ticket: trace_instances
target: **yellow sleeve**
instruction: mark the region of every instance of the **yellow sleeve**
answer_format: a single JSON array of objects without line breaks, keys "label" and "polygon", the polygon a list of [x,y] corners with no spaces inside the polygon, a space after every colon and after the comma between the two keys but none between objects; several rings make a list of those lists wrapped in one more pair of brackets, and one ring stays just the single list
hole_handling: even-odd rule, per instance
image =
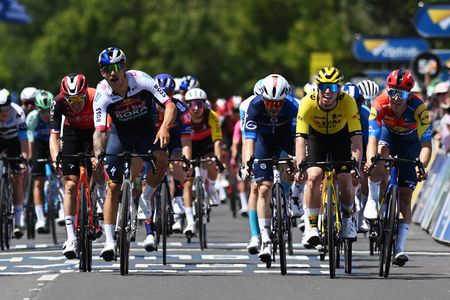
[{"label": "yellow sleeve", "polygon": [[419,141],[423,142],[422,141],[425,134],[427,130],[431,128],[431,123],[428,110],[426,105],[425,104],[421,104],[416,110],[414,114],[415,119],[417,123],[417,130]]},{"label": "yellow sleeve", "polygon": [[310,112],[309,114],[311,101],[309,95],[306,95],[300,100],[296,123],[296,134],[297,136],[301,136],[305,138],[307,138],[307,137],[309,133],[310,122],[309,117],[310,119]]},{"label": "yellow sleeve", "polygon": [[213,111],[211,110],[209,114],[208,121],[208,123],[211,129],[211,137],[213,142],[214,142],[218,140],[222,140],[222,134],[221,127],[220,127],[218,115]]},{"label": "yellow sleeve", "polygon": [[362,129],[361,124],[360,117],[358,109],[356,102],[351,96],[345,95],[344,99],[345,103],[345,107],[344,108],[346,113],[348,128],[349,133],[352,134],[361,134]]}]

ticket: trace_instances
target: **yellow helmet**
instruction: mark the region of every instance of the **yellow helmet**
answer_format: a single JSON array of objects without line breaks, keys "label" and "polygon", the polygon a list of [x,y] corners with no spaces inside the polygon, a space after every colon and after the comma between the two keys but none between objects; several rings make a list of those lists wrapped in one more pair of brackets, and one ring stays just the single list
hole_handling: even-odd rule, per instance
[{"label": "yellow helmet", "polygon": [[316,84],[325,83],[333,83],[341,85],[343,81],[343,77],[339,70],[337,68],[333,67],[326,67],[322,68],[316,73],[315,78],[315,82]]}]

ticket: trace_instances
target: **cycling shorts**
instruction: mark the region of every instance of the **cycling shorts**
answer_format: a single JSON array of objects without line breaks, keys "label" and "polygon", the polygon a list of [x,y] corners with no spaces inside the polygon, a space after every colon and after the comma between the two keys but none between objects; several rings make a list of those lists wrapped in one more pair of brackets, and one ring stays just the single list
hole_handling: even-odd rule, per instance
[{"label": "cycling shorts", "polygon": [[[410,134],[404,135],[400,135],[393,133],[383,126],[381,130],[381,134],[379,144],[386,145],[389,149],[390,155],[393,156],[397,155],[400,158],[414,160],[419,157],[421,149],[421,145],[416,132]],[[398,181],[398,185],[410,188],[414,190],[416,186],[417,182],[417,177],[414,164],[404,163],[399,163],[398,167],[399,169]]]},{"label": "cycling shorts", "polygon": [[214,145],[211,139],[211,136],[207,136],[209,137],[196,141],[192,141],[192,156],[194,159],[197,158],[202,158],[206,156],[210,153],[214,153]]},{"label": "cycling shorts", "polygon": [[[63,132],[62,141],[63,139],[62,154],[65,155],[74,155],[80,153],[86,153],[91,154],[93,149],[93,137],[94,129],[80,129],[72,127],[68,125],[64,125]],[[72,175],[79,176],[80,174],[79,164],[79,160],[75,158],[62,158],[62,171],[64,176]],[[92,165],[89,159],[87,162],[87,169],[89,176],[92,172]]]},{"label": "cycling shorts", "polygon": [[[0,139],[0,153],[4,151],[5,151],[7,157],[20,157],[21,153],[21,146],[20,141],[18,137],[13,137],[15,138],[7,139]],[[20,171],[20,163],[18,162],[12,162],[10,165],[11,170],[18,172]]]},{"label": "cycling shorts", "polygon": [[[49,142],[44,140],[35,139],[32,145],[33,149],[32,148],[33,156],[33,160],[38,159],[48,159],[50,155],[49,146]],[[32,177],[39,177],[46,176],[46,173],[45,166],[47,162],[39,162],[33,161],[32,170]]]}]

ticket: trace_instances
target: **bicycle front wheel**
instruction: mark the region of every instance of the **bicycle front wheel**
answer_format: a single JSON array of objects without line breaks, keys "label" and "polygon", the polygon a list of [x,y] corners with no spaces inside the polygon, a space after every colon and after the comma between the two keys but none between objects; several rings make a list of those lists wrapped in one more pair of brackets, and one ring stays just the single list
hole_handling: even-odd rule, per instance
[{"label": "bicycle front wheel", "polygon": [[384,270],[384,278],[388,278],[390,269],[394,241],[394,236],[396,217],[397,212],[396,211],[397,207],[398,195],[398,190],[396,186],[393,186],[390,194],[388,210],[387,211],[387,220],[385,234],[385,246],[384,248],[385,252],[384,257],[385,255]]},{"label": "bicycle front wheel", "polygon": [[345,265],[344,267],[345,273],[350,274],[352,273],[352,241],[349,239],[344,239],[344,249]]},{"label": "bicycle front wheel", "polygon": [[129,213],[130,212],[129,205],[131,197],[131,187],[126,184],[123,186],[122,193],[121,203],[120,220],[119,240],[120,254],[120,272],[122,276],[128,274],[129,258],[129,254],[130,238],[128,233]]},{"label": "bicycle front wheel", "polygon": [[335,278],[336,267],[335,246],[335,234],[334,225],[333,202],[333,191],[330,185],[327,188],[327,206],[326,208],[327,212],[326,217],[327,215],[327,238],[329,261],[329,270],[330,278]]},{"label": "bicycle front wheel", "polygon": [[79,267],[80,271],[85,272],[87,271],[88,254],[86,250],[88,241],[87,224],[87,201],[88,201],[84,184],[83,183],[80,185],[79,196],[80,194],[79,200],[78,223],[78,232],[79,236],[78,237],[80,253],[80,258]]},{"label": "bicycle front wheel", "polygon": [[48,210],[47,215],[48,221],[52,235],[52,239],[54,244],[57,244],[57,240],[55,218],[55,202],[57,198],[56,184],[50,177],[48,184],[48,191],[47,196],[48,206]]},{"label": "bicycle front wheel", "polygon": [[280,261],[280,265],[281,275],[285,275],[287,271],[286,258],[286,249],[285,245],[283,220],[284,216],[283,205],[283,197],[280,185],[276,183],[275,187],[276,209],[276,216],[277,236],[276,236],[279,252]]},{"label": "bicycle front wheel", "polygon": [[170,204],[169,193],[168,187],[167,186],[165,182],[163,181],[160,188],[160,192],[161,218],[161,225],[162,237],[163,259],[163,265],[166,265],[167,261],[167,239],[169,232],[169,225],[168,208]]},{"label": "bicycle front wheel", "polygon": [[204,250],[204,228],[204,208],[205,202],[202,183],[201,180],[196,180],[195,186],[196,190],[196,208],[197,226],[199,237],[200,250]]}]

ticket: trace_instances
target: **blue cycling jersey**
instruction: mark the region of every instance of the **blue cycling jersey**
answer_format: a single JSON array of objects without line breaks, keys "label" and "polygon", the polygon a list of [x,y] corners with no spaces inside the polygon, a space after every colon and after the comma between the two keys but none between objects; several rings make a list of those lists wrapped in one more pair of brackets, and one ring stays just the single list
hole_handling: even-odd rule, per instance
[{"label": "blue cycling jersey", "polygon": [[296,129],[296,122],[299,105],[295,97],[287,96],[282,107],[276,116],[270,116],[266,110],[262,96],[256,96],[249,104],[245,124],[245,139],[256,140],[259,132],[261,134],[270,134],[277,135],[283,133],[289,132],[295,135]]},{"label": "blue cycling jersey", "polygon": [[363,141],[364,145],[367,145],[368,141],[369,119],[370,111],[370,110],[366,105],[362,105],[357,107],[360,115],[361,126],[362,128]]},{"label": "blue cycling jersey", "polygon": [[44,141],[49,141],[50,133],[50,123],[47,123],[43,121],[39,114],[38,110],[33,110],[33,111],[29,113],[26,119],[27,126],[28,130],[27,135],[28,133],[28,139],[31,143],[32,142],[37,139],[37,140]]}]

